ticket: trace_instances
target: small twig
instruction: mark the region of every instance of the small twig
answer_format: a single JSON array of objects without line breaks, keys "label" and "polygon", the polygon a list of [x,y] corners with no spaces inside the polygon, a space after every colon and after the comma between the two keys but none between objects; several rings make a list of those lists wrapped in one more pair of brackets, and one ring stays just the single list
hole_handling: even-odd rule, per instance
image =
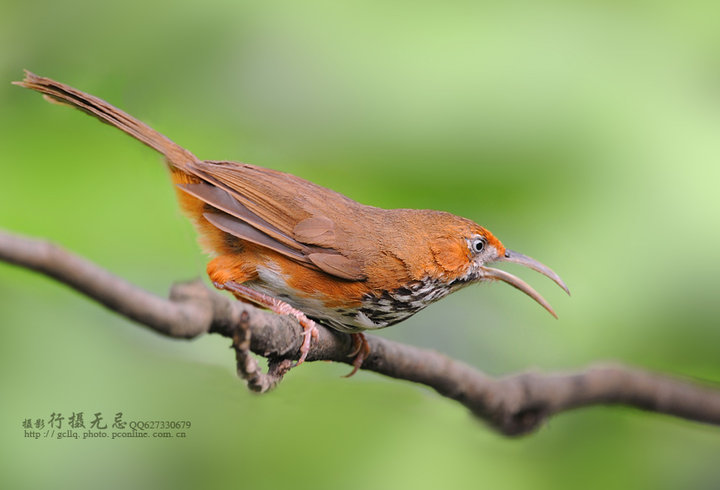
[{"label": "small twig", "polygon": [[263,373],[257,360],[250,354],[251,340],[251,333],[249,321],[249,316],[247,312],[242,312],[233,333],[233,342],[232,347],[236,350],[237,371],[239,376],[246,381],[248,388],[252,391],[259,393],[264,393],[275,387],[282,379],[292,366],[292,361],[289,359],[279,359],[273,358],[269,359],[269,364],[268,373]]},{"label": "small twig", "polygon": [[[476,415],[503,434],[516,435],[531,432],[553,415],[582,406],[605,404],[619,404],[720,426],[720,390],[693,382],[619,365],[596,366],[576,373],[556,374],[522,373],[501,378],[492,378],[468,365],[434,352],[367,335],[371,351],[361,368],[396,378],[428,385],[442,395],[462,403]],[[292,319],[267,312],[212,291],[198,281],[174,285],[169,300],[159,298],[107,272],[90,262],[49,243],[19,236],[0,231],[0,260],[38,271],[72,287],[109,308],[163,335],[179,338],[192,338],[205,333],[215,333],[233,339],[239,374],[253,391],[264,392],[276,385],[299,354],[303,329]],[[352,359],[347,356],[352,349],[350,336],[319,326],[319,336],[312,344],[306,361],[329,360],[351,364]],[[250,352],[268,358],[269,372],[264,374]]]}]

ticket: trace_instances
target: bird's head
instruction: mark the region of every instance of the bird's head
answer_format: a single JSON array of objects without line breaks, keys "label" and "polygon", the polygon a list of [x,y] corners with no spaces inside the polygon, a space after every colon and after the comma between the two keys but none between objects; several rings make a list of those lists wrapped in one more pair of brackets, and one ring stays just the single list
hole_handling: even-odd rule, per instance
[{"label": "bird's head", "polygon": [[534,270],[548,277],[570,295],[568,288],[559,276],[547,266],[530,257],[508,249],[487,229],[463,218],[455,217],[459,220],[454,225],[443,230],[442,236],[433,241],[431,248],[435,261],[449,276],[461,283],[468,283],[484,281],[502,281],[518,289],[531,297],[555,317],[558,317],[548,302],[528,284],[516,276],[505,271],[488,265],[500,262],[510,262],[519,264]]}]

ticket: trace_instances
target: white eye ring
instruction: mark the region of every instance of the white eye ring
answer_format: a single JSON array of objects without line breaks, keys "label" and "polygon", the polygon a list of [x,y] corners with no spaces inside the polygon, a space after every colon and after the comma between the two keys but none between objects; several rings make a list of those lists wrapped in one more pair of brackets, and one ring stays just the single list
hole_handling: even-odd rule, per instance
[{"label": "white eye ring", "polygon": [[471,248],[474,253],[479,253],[483,251],[485,247],[486,243],[484,239],[480,238],[477,238],[471,241]]}]

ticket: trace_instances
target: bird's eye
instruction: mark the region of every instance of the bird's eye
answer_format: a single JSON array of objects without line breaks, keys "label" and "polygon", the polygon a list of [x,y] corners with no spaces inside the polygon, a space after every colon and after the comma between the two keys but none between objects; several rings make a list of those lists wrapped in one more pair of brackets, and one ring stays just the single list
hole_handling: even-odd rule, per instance
[{"label": "bird's eye", "polygon": [[471,245],[472,251],[475,253],[479,253],[484,249],[485,245],[485,240],[481,238],[477,238],[473,240],[472,239]]}]

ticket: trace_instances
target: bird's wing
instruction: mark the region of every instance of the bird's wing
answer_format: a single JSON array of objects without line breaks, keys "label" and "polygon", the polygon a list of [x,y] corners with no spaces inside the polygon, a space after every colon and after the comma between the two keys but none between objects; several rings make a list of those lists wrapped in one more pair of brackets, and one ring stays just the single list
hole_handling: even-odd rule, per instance
[{"label": "bird's wing", "polygon": [[218,228],[237,237],[275,251],[312,268],[316,268],[336,277],[349,280],[362,280],[366,278],[361,259],[345,257],[338,249],[335,222],[323,214],[328,208],[330,200],[336,205],[351,206],[355,202],[335,192],[289,174],[241,163],[205,161],[191,164],[190,171],[205,182],[179,185],[182,190],[206,203],[211,208],[203,215],[209,222]]}]

